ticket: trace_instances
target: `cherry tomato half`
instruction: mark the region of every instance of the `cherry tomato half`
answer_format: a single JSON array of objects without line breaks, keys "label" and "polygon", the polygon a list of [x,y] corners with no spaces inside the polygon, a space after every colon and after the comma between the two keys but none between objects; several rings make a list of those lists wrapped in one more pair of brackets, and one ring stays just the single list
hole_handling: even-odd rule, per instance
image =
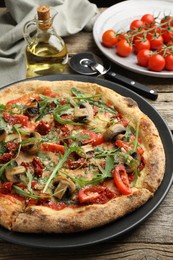
[{"label": "cherry tomato half", "polygon": [[89,186],[87,187],[81,188],[79,191],[79,199],[80,203],[90,203],[103,204],[107,202],[109,200],[115,197],[116,195],[116,194],[109,190],[107,187],[103,186]]},{"label": "cherry tomato half", "polygon": [[128,176],[125,168],[124,165],[120,164],[116,166],[115,167],[113,173],[114,178],[114,182],[117,187],[122,194],[127,195],[131,194],[132,192],[131,188],[130,188]]},{"label": "cherry tomato half", "polygon": [[87,130],[85,131],[83,131],[82,134],[86,134],[88,137],[88,139],[82,141],[83,144],[91,143],[94,147],[95,146],[102,144],[105,140],[104,139],[104,137],[102,133],[98,133],[98,134],[94,132]]},{"label": "cherry tomato half", "polygon": [[58,152],[62,152],[60,153],[64,154],[64,145],[61,145],[53,143],[42,143],[42,146],[45,151],[50,151],[54,153]]},{"label": "cherry tomato half", "polygon": [[113,30],[108,30],[104,32],[102,36],[102,44],[106,47],[110,48],[114,46],[115,46],[118,41],[118,37],[116,36],[116,32]]}]

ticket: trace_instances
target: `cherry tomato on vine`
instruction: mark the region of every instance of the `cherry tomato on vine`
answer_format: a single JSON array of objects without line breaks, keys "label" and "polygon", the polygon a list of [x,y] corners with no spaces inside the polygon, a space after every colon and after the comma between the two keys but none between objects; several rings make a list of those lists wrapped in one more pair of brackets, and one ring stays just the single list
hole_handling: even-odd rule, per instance
[{"label": "cherry tomato on vine", "polygon": [[166,29],[170,26],[173,26],[173,16],[166,16],[162,18],[160,22],[160,24],[163,26],[161,27]]},{"label": "cherry tomato on vine", "polygon": [[152,53],[152,51],[148,49],[142,49],[142,50],[138,52],[137,57],[138,65],[145,67],[149,66],[148,65],[149,58],[151,57]]},{"label": "cherry tomato on vine", "polygon": [[113,30],[108,30],[104,32],[102,36],[102,44],[106,47],[110,48],[114,46],[115,46],[118,41],[118,38],[115,31]]},{"label": "cherry tomato on vine", "polygon": [[168,42],[173,41],[173,32],[173,27],[171,27],[172,29],[170,30],[166,30],[162,31],[162,35],[164,43],[167,44]]},{"label": "cherry tomato on vine", "polygon": [[155,20],[155,17],[151,14],[146,14],[142,16],[141,21],[143,21],[145,25],[149,25],[154,24]]},{"label": "cherry tomato on vine", "polygon": [[126,40],[120,40],[117,44],[116,49],[116,53],[119,55],[123,57],[127,57],[128,56],[132,53],[133,49],[132,44],[130,43]]},{"label": "cherry tomato on vine", "polygon": [[145,49],[150,49],[150,41],[147,39],[138,39],[134,41],[134,45],[133,46],[136,53],[138,53],[140,50]]},{"label": "cherry tomato on vine", "polygon": [[158,72],[162,71],[164,69],[165,65],[165,60],[163,56],[159,54],[156,54],[152,55],[149,59],[148,64],[148,68],[153,71]]},{"label": "cherry tomato on vine", "polygon": [[166,65],[165,63],[165,69],[171,71],[173,71],[173,54],[170,54],[165,57],[165,61]]},{"label": "cherry tomato on vine", "polygon": [[144,26],[145,25],[143,21],[136,19],[137,20],[133,20],[130,25],[130,30],[134,30]]},{"label": "cherry tomato on vine", "polygon": [[159,34],[157,34],[153,36],[150,40],[150,46],[152,50],[156,50],[162,46],[163,44],[163,37]]}]

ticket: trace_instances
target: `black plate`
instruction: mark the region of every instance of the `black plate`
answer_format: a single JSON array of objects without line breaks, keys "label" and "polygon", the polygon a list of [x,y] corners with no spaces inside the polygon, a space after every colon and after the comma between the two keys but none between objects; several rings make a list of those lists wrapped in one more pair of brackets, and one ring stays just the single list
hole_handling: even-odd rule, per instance
[{"label": "black plate", "polygon": [[[173,166],[172,162],[173,146],[173,142],[172,135],[166,123],[156,110],[146,101],[138,95],[131,91],[117,84],[101,79],[95,77],[91,77],[75,75],[55,75],[51,76],[39,77],[37,79],[53,81],[58,80],[72,80],[97,83],[114,90],[122,95],[131,97],[137,102],[141,110],[149,116],[155,124],[158,129],[164,146],[166,157],[166,167],[165,176],[159,188],[155,194],[155,196],[151,199],[144,205],[140,208],[134,212],[112,223],[96,229],[93,229],[89,231],[72,234],[65,234],[61,235],[57,234],[28,234],[22,233],[12,232],[0,227],[0,237],[5,240],[18,244],[30,246],[34,247],[47,248],[70,248],[89,245],[105,241],[105,240],[118,237],[129,231],[133,228],[140,224],[156,209],[163,200],[168,192],[172,184],[173,178]],[[7,87],[11,85],[5,86]]]}]

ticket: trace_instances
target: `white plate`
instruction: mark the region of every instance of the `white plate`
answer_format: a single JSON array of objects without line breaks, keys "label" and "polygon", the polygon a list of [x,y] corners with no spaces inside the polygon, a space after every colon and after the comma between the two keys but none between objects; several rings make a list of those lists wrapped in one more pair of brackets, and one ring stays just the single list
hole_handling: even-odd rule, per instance
[{"label": "white plate", "polygon": [[165,15],[173,15],[173,0],[129,0],[112,6],[102,13],[100,14],[95,23],[93,29],[93,36],[96,44],[103,54],[112,61],[125,68],[132,71],[145,75],[156,77],[169,78],[173,77],[173,72],[171,72],[164,70],[160,72],[156,72],[150,71],[146,68],[140,67],[137,63],[136,55],[132,54],[125,58],[119,56],[115,54],[115,49],[113,48],[110,49],[105,47],[101,44],[101,40],[103,32],[109,29],[114,29],[116,32],[121,31],[125,31],[129,30],[129,25],[132,20],[141,18],[141,16],[147,13],[153,14],[156,18],[159,14],[160,19]]}]

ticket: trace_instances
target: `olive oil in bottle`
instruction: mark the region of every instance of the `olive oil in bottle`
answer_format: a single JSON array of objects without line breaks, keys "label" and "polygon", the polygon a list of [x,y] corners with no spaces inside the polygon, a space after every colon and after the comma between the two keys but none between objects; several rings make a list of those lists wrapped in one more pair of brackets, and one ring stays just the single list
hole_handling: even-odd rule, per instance
[{"label": "olive oil in bottle", "polygon": [[[66,46],[62,38],[56,34],[52,26],[53,20],[55,16],[51,17],[50,14],[50,8],[47,6],[39,6],[37,9],[37,18],[25,24],[24,29],[24,37],[27,43],[26,50],[26,54],[27,70],[26,77],[30,78],[31,77],[46,75],[54,74],[63,73],[67,65],[68,61],[68,54]],[[33,31],[30,30],[34,28],[35,25],[37,28]]]}]

